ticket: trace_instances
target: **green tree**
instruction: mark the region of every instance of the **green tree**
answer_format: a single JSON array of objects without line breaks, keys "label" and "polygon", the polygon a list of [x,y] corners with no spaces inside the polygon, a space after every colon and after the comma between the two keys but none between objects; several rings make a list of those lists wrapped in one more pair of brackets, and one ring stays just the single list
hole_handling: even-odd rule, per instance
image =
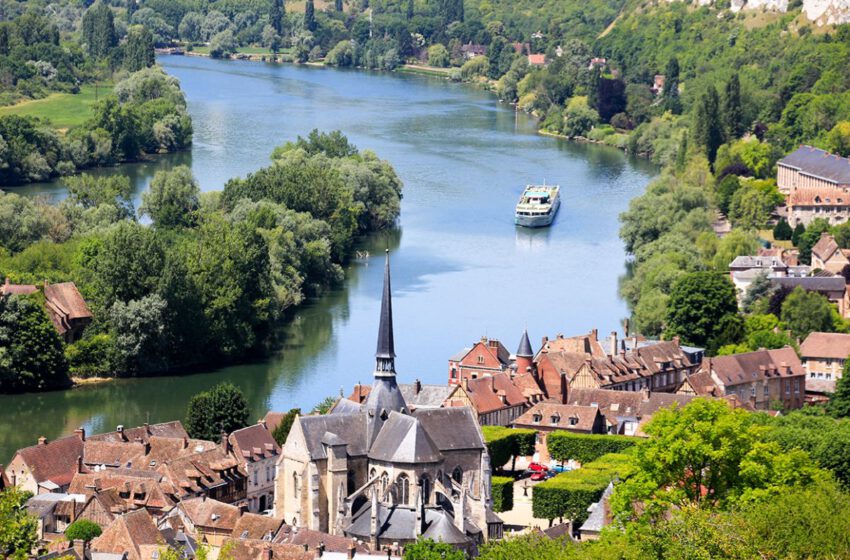
[{"label": "green tree", "polygon": [[87,519],[79,519],[67,527],[64,534],[69,541],[83,540],[81,541],[89,542],[102,534],[102,528],[96,523]]},{"label": "green tree", "polygon": [[729,217],[736,226],[746,229],[762,229],[766,227],[777,205],[785,200],[772,181],[756,181],[745,181],[732,197],[729,207]]},{"label": "green tree", "polygon": [[64,355],[62,342],[43,308],[43,298],[39,293],[29,296],[12,295],[0,296],[0,393],[14,393],[28,391],[40,391],[65,387],[69,386],[68,365]]},{"label": "green tree", "polygon": [[283,34],[283,22],[285,15],[285,6],[283,0],[271,0],[271,8],[269,17],[270,23],[278,35]]},{"label": "green tree", "polygon": [[96,58],[102,58],[108,55],[113,48],[119,43],[114,24],[114,17],[111,8],[102,1],[97,1],[87,9],[82,19],[81,28],[83,41],[86,45],[90,54]]},{"label": "green tree", "polygon": [[584,136],[599,122],[600,116],[594,109],[590,108],[585,97],[573,97],[568,103],[564,113],[564,124],[563,131],[565,135],[569,137]]},{"label": "green tree", "polygon": [[671,112],[675,115],[681,113],[681,102],[679,96],[680,68],[678,60],[674,55],[668,61],[665,71],[665,81],[662,90],[662,96],[665,109]]},{"label": "green tree", "polygon": [[809,292],[798,286],[785,298],[781,308],[781,318],[794,335],[802,339],[812,332],[833,332],[832,306],[827,298],[816,292]]},{"label": "green tree", "polygon": [[6,558],[17,560],[23,560],[31,557],[30,554],[37,542],[38,521],[36,517],[28,513],[25,504],[33,494],[21,490],[16,487],[12,487],[0,492],[0,549]]},{"label": "green tree", "polygon": [[831,152],[839,155],[843,157],[850,157],[850,121],[845,120],[835,124],[835,125],[829,132],[826,137],[826,149]]},{"label": "green tree", "polygon": [[424,539],[420,538],[415,542],[404,547],[404,551],[403,560],[466,560],[466,554],[449,544],[441,542],[436,542],[431,539]]},{"label": "green tree", "polygon": [[799,247],[802,237],[806,230],[805,226],[802,222],[798,222],[793,231],[791,239],[792,243],[795,247]]},{"label": "green tree", "polygon": [[729,216],[730,208],[735,194],[741,187],[741,182],[738,176],[730,174],[724,177],[717,185],[716,190],[716,198],[718,207],[724,215]]},{"label": "green tree", "polygon": [[311,32],[315,31],[316,27],[315,12],[314,0],[306,0],[304,19],[304,27]]},{"label": "green tree", "polygon": [[811,264],[811,250],[821,237],[822,233],[829,232],[830,228],[829,223],[825,218],[817,218],[810,223],[803,233],[798,236],[798,240],[795,244],[799,250],[799,261],[804,264]]},{"label": "green tree", "polygon": [[312,412],[314,414],[327,414],[336,403],[341,397],[328,396],[313,407]]},{"label": "green tree", "polygon": [[736,340],[720,343],[724,336],[731,334],[728,329],[734,324],[740,327],[735,289],[727,275],[713,272],[696,272],[686,274],[678,279],[673,285],[667,307],[666,326],[666,333],[669,338],[678,334],[685,343],[701,346],[713,344],[717,347]]},{"label": "green tree", "polygon": [[218,441],[222,433],[228,433],[247,426],[249,421],[250,410],[247,402],[243,394],[237,387],[230,383],[222,383],[214,386],[211,390],[199,393],[192,397],[188,406],[186,420],[186,428],[191,438]]},{"label": "green tree", "polygon": [[145,26],[135,25],[128,28],[127,38],[124,47],[124,67],[130,72],[135,72],[153,66],[155,62],[154,45],[154,40],[152,34]]},{"label": "green tree", "polygon": [[96,208],[102,205],[109,205],[117,208],[120,219],[132,218],[134,214],[132,195],[133,191],[132,185],[128,177],[119,175],[109,176],[97,176],[89,174],[84,174],[68,178],[66,184],[70,201],[86,209]]},{"label": "green tree", "polygon": [[280,423],[273,430],[272,435],[275,440],[280,446],[284,445],[295,419],[301,414],[300,408],[294,408],[282,416]]},{"label": "green tree", "polygon": [[335,11],[338,12],[342,12],[343,10],[343,0],[335,0]]},{"label": "green tree", "polygon": [[792,229],[785,218],[781,218],[777,223],[773,229],[773,236],[775,240],[790,240],[793,233]]},{"label": "green tree", "polygon": [[140,213],[149,216],[156,227],[167,228],[187,227],[194,224],[199,204],[200,189],[188,166],[179,166],[171,170],[158,171],[152,180],[148,191],[143,193]]},{"label": "green tree", "polygon": [[742,301],[742,307],[745,312],[751,312],[756,302],[770,296],[773,289],[773,285],[768,277],[767,273],[761,273],[754,278],[747,290]]},{"label": "green tree", "polygon": [[723,114],[725,121],[726,134],[729,139],[735,139],[740,137],[744,131],[744,118],[741,97],[739,73],[734,73],[726,84],[723,109]]},{"label": "green tree", "polygon": [[721,110],[717,89],[712,85],[703,92],[696,105],[695,119],[693,128],[694,136],[697,144],[703,147],[709,162],[713,164],[719,147],[725,142],[725,135]]},{"label": "green tree", "polygon": [[450,55],[444,45],[438,43],[430,46],[428,49],[428,63],[430,66],[441,67],[449,67]]},{"label": "green tree", "polygon": [[226,58],[237,51],[237,41],[231,29],[227,28],[214,35],[210,41],[210,56],[213,58]]},{"label": "green tree", "polygon": [[845,361],[842,370],[842,375],[836,380],[834,393],[830,397],[830,399],[827,405],[827,410],[832,417],[839,418],[846,418],[850,417],[850,356]]}]

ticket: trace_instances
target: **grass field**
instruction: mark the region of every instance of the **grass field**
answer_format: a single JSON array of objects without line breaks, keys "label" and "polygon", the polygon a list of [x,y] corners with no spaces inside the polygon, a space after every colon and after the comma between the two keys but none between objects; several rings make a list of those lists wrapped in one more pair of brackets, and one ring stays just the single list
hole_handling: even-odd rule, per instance
[{"label": "grass field", "polygon": [[68,94],[60,93],[52,94],[43,99],[22,102],[8,107],[0,107],[0,116],[9,115],[32,116],[47,119],[56,129],[66,129],[83,123],[91,114],[91,108],[97,99],[101,99],[112,91],[112,85],[97,85],[97,93],[94,85],[83,85],[79,94]]}]

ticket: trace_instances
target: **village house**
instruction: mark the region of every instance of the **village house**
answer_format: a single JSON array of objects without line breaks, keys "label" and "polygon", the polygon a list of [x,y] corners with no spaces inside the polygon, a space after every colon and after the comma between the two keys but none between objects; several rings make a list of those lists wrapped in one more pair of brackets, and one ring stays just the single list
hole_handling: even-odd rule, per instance
[{"label": "village house", "polygon": [[587,434],[607,434],[606,420],[597,406],[570,405],[551,402],[543,402],[535,405],[514,421],[513,426],[517,428],[531,429],[537,432],[535,444],[535,460],[547,463],[550,459],[547,443],[547,435],[556,430]]},{"label": "village house", "polygon": [[294,526],[363,540],[375,551],[388,545],[403,546],[421,537],[441,540],[472,553],[479,543],[501,533],[502,522],[490,509],[490,472],[489,459],[475,415],[469,408],[440,408],[411,411],[404,399],[396,381],[389,258],[387,256],[373,386],[362,405],[347,399],[340,399],[331,414],[296,417],[279,459],[274,512]]},{"label": "village house", "polygon": [[656,96],[660,95],[663,91],[665,85],[666,79],[665,75],[658,74],[653,77],[653,84],[650,89]]},{"label": "village house", "polygon": [[528,408],[528,401],[520,388],[514,384],[509,373],[499,373],[474,379],[464,378],[461,386],[456,386],[450,396],[446,399],[445,406],[452,407],[470,407],[477,415],[479,425],[508,426]]},{"label": "village house", "polygon": [[34,496],[26,502],[26,511],[37,519],[37,535],[39,540],[59,537],[63,534],[66,528],[77,519],[78,513],[82,508],[86,498],[80,494],[52,493],[47,493]]},{"label": "village house", "polygon": [[[68,343],[72,343],[80,338],[85,327],[91,323],[93,317],[84,300],[73,282],[50,284],[45,281],[43,288],[45,300],[45,306],[48,316],[59,334]],[[0,289],[0,295],[28,295],[38,291],[38,287],[34,285],[13,285],[7,276],[4,284]]]},{"label": "village house", "polygon": [[850,160],[813,147],[804,145],[777,162],[777,185],[781,193],[787,196],[787,219],[792,228],[800,223],[807,226],[816,218],[825,218],[830,224],[843,223],[850,217]]},{"label": "village house", "polygon": [[462,55],[465,60],[469,60],[478,56],[482,56],[486,55],[487,51],[487,46],[479,44],[474,44],[470,42],[465,44],[460,47]]},{"label": "village house", "polygon": [[464,379],[474,379],[487,375],[491,375],[507,371],[510,366],[510,353],[498,340],[482,337],[480,341],[476,343],[471,347],[465,348],[450,358],[448,362],[448,383],[452,385],[460,385]]},{"label": "village house", "polygon": [[697,395],[704,396],[708,395],[720,397],[734,395],[743,403],[747,403],[756,410],[791,409],[801,408],[804,404],[806,389],[806,373],[794,349],[787,346],[780,349],[755,351],[711,358],[704,361],[698,372],[688,379],[688,384]]},{"label": "village house", "polygon": [[7,467],[5,472],[11,483],[26,491],[36,494],[52,492],[62,493],[67,491],[74,476],[78,471],[79,461],[82,457],[85,438],[85,431],[79,428],[73,435],[50,441],[45,437],[39,437],[36,445],[18,450]]},{"label": "village house", "polygon": [[570,391],[568,405],[597,408],[605,420],[606,430],[609,434],[636,436],[642,435],[640,427],[648,421],[659,409],[674,406],[683,407],[696,398],[693,394],[650,392],[645,389],[641,391],[616,391],[608,389],[574,389]]},{"label": "village house", "polygon": [[850,250],[840,248],[832,235],[827,232],[823,232],[817,243],[812,247],[811,254],[811,267],[816,270],[818,269],[827,271],[837,275],[841,274],[845,266],[850,265]]},{"label": "village house", "polygon": [[231,534],[232,538],[259,540],[264,540],[268,542],[272,542],[278,534],[284,524],[282,519],[254,513],[243,513],[237,520]]},{"label": "village house", "polygon": [[159,524],[160,529],[169,527],[193,536],[197,542],[206,543],[211,546],[220,547],[226,539],[231,537],[242,514],[239,507],[202,496],[181,500]]},{"label": "village house", "polygon": [[246,495],[248,511],[253,512],[263,512],[272,508],[274,499],[274,484],[276,465],[281,449],[263,421],[251,426],[232,432],[228,437],[233,454],[247,475],[247,491]]},{"label": "village house", "polygon": [[841,378],[844,365],[850,353],[850,334],[814,332],[809,334],[800,347],[801,360],[806,374],[806,391],[821,394],[834,392],[835,382]]},{"label": "village house", "polygon": [[167,544],[166,540],[157,528],[152,517],[144,510],[137,510],[120,516],[108,526],[103,528],[102,534],[91,541],[90,548],[92,553],[126,555],[126,560],[152,560],[158,550]]},{"label": "village house", "polygon": [[545,54],[528,54],[528,65],[533,66],[542,67],[547,65],[547,60]]},{"label": "village house", "polygon": [[850,295],[847,291],[847,287],[845,279],[841,276],[823,275],[818,276],[798,277],[788,277],[770,278],[771,283],[790,292],[790,291],[799,286],[806,290],[819,293],[827,298],[831,303],[836,305],[839,313],[845,318],[850,317]]},{"label": "village house", "polygon": [[69,490],[73,494],[84,495],[87,499],[78,517],[89,519],[102,525],[111,521],[118,515],[139,509],[145,509],[154,517],[161,517],[174,506],[176,490],[160,472],[135,469],[113,469],[105,470],[95,469],[90,472],[79,472],[73,478]]}]

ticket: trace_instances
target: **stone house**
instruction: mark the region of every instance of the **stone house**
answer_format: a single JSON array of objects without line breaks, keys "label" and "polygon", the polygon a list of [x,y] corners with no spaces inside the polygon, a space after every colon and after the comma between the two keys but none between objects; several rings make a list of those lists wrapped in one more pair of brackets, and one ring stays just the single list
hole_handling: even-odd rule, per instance
[{"label": "stone house", "polygon": [[743,403],[747,403],[756,410],[771,410],[775,404],[785,409],[795,409],[803,407],[806,390],[806,373],[794,349],[787,346],[781,349],[757,351],[711,358],[704,361],[697,374],[689,379],[689,383],[698,395],[735,396]]},{"label": "stone house", "polygon": [[818,269],[827,271],[836,274],[841,274],[845,266],[850,265],[850,250],[841,249],[836,242],[833,236],[827,232],[823,232],[817,243],[812,247],[811,258],[811,265],[812,269]]},{"label": "stone house", "polygon": [[547,435],[556,430],[587,434],[607,434],[606,420],[597,406],[570,405],[551,402],[543,402],[535,405],[514,421],[513,426],[517,428],[531,429],[537,432],[535,444],[535,458],[540,461],[546,462],[550,460],[547,444]]},{"label": "stone house", "polygon": [[272,508],[274,499],[274,484],[276,465],[280,452],[280,448],[265,424],[261,422],[233,432],[228,437],[233,455],[241,464],[247,475],[247,491],[246,495],[248,511],[253,512],[262,512]]},{"label": "stone house", "polygon": [[846,318],[850,317],[850,295],[847,290],[846,280],[841,276],[822,276],[770,278],[771,283],[789,291],[799,286],[806,290],[819,293],[827,298],[831,303],[836,305],[841,316]]},{"label": "stone house", "polygon": [[510,375],[506,373],[499,373],[474,379],[464,378],[460,386],[456,386],[450,396],[446,399],[445,406],[459,406],[472,408],[476,412],[479,425],[508,426],[517,418],[523,414],[529,405],[523,391],[513,383]]},{"label": "stone house", "polygon": [[835,333],[813,332],[804,340],[800,347],[800,351],[803,367],[806,373],[807,381],[807,390],[810,381],[819,381],[824,387],[824,392],[833,392],[835,383],[842,375],[844,364],[850,354],[850,334]]},{"label": "stone house", "polygon": [[823,218],[828,220],[830,224],[843,223],[850,217],[850,160],[810,146],[802,146],[777,162],[777,187],[787,198],[788,223],[793,227],[800,223],[808,226],[815,218]]},{"label": "stone house", "polygon": [[578,388],[570,390],[568,404],[575,406],[590,407],[598,408],[605,421],[607,433],[612,434],[636,436],[642,435],[640,427],[648,421],[659,409],[674,406],[683,407],[694,399],[696,395],[686,395],[675,393],[640,391],[619,391],[607,389],[585,389]]},{"label": "stone house", "polygon": [[159,524],[160,528],[170,527],[194,536],[197,541],[205,543],[215,547],[220,547],[226,539],[231,537],[242,514],[239,507],[202,496],[181,500]]},{"label": "stone house", "polygon": [[26,491],[36,494],[51,492],[66,492],[74,476],[78,471],[83,452],[85,437],[85,430],[79,429],[75,434],[51,441],[44,437],[40,437],[36,445],[18,450],[7,467],[5,472],[11,483]]},{"label": "stone house", "polygon": [[450,358],[448,364],[448,384],[457,385],[461,384],[463,379],[474,379],[486,375],[491,375],[507,371],[510,365],[510,353],[498,340],[482,337],[480,341],[476,343],[471,347],[464,349]]}]

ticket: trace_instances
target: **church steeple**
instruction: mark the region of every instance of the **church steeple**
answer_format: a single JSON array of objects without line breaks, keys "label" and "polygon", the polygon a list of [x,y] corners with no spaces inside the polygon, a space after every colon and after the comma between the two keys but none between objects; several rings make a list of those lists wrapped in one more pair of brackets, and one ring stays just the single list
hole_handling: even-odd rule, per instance
[{"label": "church steeple", "polygon": [[378,337],[377,341],[376,358],[376,365],[375,376],[395,376],[395,360],[392,309],[391,280],[390,269],[389,250],[387,250],[385,266],[383,290]]}]

